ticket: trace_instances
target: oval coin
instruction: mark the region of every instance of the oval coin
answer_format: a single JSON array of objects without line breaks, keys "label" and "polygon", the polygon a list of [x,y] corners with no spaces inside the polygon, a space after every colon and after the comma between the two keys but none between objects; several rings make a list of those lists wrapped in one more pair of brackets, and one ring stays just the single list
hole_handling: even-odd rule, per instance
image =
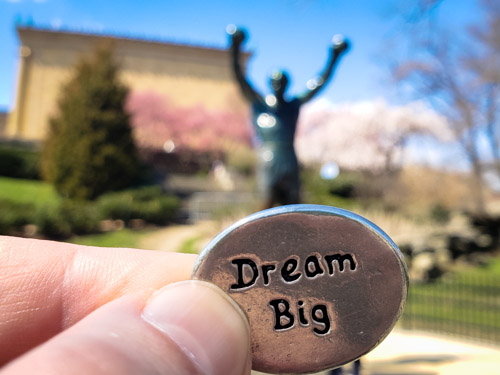
[{"label": "oval coin", "polygon": [[247,315],[251,329],[253,370],[271,373],[309,373],[337,367],[356,359],[370,351],[385,338],[401,315],[406,300],[408,284],[406,268],[402,255],[390,238],[374,224],[358,215],[342,209],[315,205],[292,205],[270,209],[251,215],[228,228],[211,241],[200,255],[194,267],[193,278],[211,282],[228,294]]}]

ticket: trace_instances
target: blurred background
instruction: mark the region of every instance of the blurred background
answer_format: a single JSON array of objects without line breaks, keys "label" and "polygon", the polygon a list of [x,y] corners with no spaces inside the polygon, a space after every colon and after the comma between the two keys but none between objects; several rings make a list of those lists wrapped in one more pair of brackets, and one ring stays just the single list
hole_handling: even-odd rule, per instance
[{"label": "blurred background", "polygon": [[338,66],[333,79],[315,100],[301,108],[295,144],[301,168],[302,203],[324,204],[349,209],[370,219],[390,235],[406,256],[412,285],[407,306],[395,334],[386,339],[391,356],[376,350],[363,367],[364,374],[379,374],[498,373],[500,336],[500,257],[500,2],[491,0],[416,0],[392,1],[280,0],[231,3],[220,1],[150,1],[145,6],[132,1],[0,0],[0,234],[58,240],[90,245],[146,248],[156,250],[198,253],[211,238],[234,221],[260,209],[256,180],[255,136],[250,123],[250,109],[233,78],[228,51],[227,24],[243,26],[249,34],[243,57],[247,73],[259,92],[269,94],[268,77],[274,69],[286,69],[292,77],[288,97],[300,94],[325,65],[333,35],[342,33],[353,44]]}]

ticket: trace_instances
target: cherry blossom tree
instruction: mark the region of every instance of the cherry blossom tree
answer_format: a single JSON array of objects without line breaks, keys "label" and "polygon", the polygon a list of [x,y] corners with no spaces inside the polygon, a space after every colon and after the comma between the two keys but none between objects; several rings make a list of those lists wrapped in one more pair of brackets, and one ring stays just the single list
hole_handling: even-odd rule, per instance
[{"label": "cherry blossom tree", "polygon": [[390,171],[399,167],[403,161],[404,151],[406,144],[412,137],[419,136],[431,137],[444,141],[450,139],[446,119],[418,102],[412,103],[406,106],[392,107],[382,100],[371,102],[363,102],[334,105],[323,99],[312,103],[304,108],[300,116],[296,145],[299,158],[305,164],[336,162],[339,166],[350,169],[363,169],[375,171]]},{"label": "cherry blossom tree", "polygon": [[200,105],[195,107],[183,108],[175,105],[167,98],[155,92],[133,92],[128,98],[126,107],[131,116],[134,135],[140,148],[159,150],[163,149],[168,152],[190,152],[224,153],[239,145],[250,145],[251,136],[245,115],[241,113],[226,111],[209,111]]}]

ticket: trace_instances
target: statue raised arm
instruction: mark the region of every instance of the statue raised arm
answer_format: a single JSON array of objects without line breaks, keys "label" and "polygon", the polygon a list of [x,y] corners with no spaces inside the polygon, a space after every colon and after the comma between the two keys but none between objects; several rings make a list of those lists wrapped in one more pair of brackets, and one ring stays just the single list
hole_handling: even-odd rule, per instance
[{"label": "statue raised arm", "polygon": [[349,42],[345,40],[342,35],[337,34],[332,39],[332,45],[329,50],[329,55],[327,64],[323,72],[318,76],[312,79],[307,82],[307,91],[302,94],[297,96],[297,99],[301,101],[302,104],[310,100],[323,88],[324,88],[332,76],[337,63],[339,59],[349,48]]},{"label": "statue raised arm", "polygon": [[236,79],[239,84],[244,96],[251,102],[258,101],[264,101],[263,97],[256,91],[246,77],[245,73],[244,73],[240,63],[241,47],[246,38],[246,34],[244,30],[237,27],[233,25],[229,25],[226,30],[230,37],[231,41],[230,49],[231,57],[231,61],[233,69]]}]

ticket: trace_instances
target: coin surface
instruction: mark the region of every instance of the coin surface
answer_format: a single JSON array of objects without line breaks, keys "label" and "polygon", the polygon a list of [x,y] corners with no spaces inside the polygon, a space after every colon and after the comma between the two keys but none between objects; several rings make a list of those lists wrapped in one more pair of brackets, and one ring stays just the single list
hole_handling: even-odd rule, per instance
[{"label": "coin surface", "polygon": [[381,342],[390,331],[401,314],[406,300],[408,284],[406,268],[402,255],[390,238],[374,224],[351,212],[326,206],[310,205],[292,205],[270,209],[251,215],[228,228],[211,241],[200,255],[193,270],[193,278],[208,281],[216,285],[229,295],[247,315],[251,329],[252,362],[254,370],[270,373],[310,373],[340,366],[362,356]]}]

